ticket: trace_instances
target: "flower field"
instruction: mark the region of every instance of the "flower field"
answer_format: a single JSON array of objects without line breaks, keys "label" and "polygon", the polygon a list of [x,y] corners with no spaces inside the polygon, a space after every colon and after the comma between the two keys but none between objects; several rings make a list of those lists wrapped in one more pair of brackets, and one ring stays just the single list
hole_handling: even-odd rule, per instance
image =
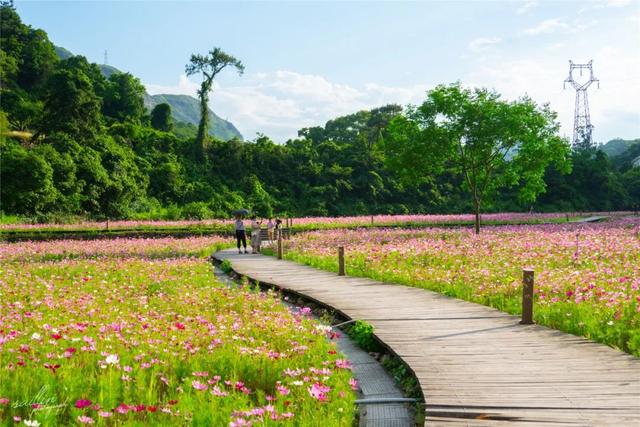
[{"label": "flower field", "polygon": [[309,316],[306,309],[294,313],[281,304],[276,295],[245,288],[232,289],[218,283],[205,256],[225,243],[220,238],[198,238],[182,239],[131,239],[0,244],[0,425],[68,425],[91,424],[110,426],[176,425],[227,426],[311,425],[320,418],[326,426],[352,425],[355,382],[348,365],[327,337],[327,329]]},{"label": "flower field", "polygon": [[505,226],[486,228],[478,237],[469,229],[371,229],[311,232],[297,235],[286,245],[285,258],[337,272],[337,246],[345,246],[347,275],[361,276],[433,290],[451,296],[488,305],[513,314],[520,314],[522,268],[529,267],[535,270],[535,299],[534,316],[535,322],[600,341],[640,357],[640,217],[624,217],[603,223],[583,224]]},{"label": "flower field", "polygon": [[[420,225],[451,225],[472,224],[475,218],[472,214],[431,214],[427,215],[390,215],[292,218],[294,228],[302,229],[317,229],[368,226],[373,225],[379,226]],[[142,230],[214,229],[224,231],[232,230],[234,220],[226,219],[207,219],[202,220],[151,221],[129,220],[110,221],[108,227],[110,231],[125,230]],[[600,213],[492,213],[482,215],[482,221],[486,224],[534,224],[550,222],[563,222],[584,216],[595,215]],[[56,224],[0,223],[0,231],[10,232],[29,231],[35,232],[42,231],[99,231],[107,228],[107,222],[98,222],[85,221],[67,224]],[[623,212],[602,214],[614,215],[626,214]]]}]

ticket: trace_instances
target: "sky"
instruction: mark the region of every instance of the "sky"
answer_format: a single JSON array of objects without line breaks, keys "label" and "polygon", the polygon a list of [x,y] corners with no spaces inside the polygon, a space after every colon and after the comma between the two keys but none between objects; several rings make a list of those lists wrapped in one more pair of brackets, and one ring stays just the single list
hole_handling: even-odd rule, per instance
[{"label": "sky", "polygon": [[548,103],[558,114],[562,135],[572,136],[575,90],[562,86],[569,73],[569,59],[581,64],[593,60],[594,73],[601,86],[592,85],[588,92],[594,140],[602,143],[617,137],[631,140],[640,136],[640,0],[548,1],[412,1],[365,2],[325,1],[252,2],[178,1],[14,1],[24,23],[46,30],[53,42],[100,64],[107,50],[109,64],[140,78],[149,93],[195,94],[200,82],[198,76],[185,77],[184,68],[192,53],[205,53],[217,46],[241,60],[246,68],[242,76],[229,69],[222,72],[215,85],[209,105],[218,115],[232,122],[249,141],[261,133],[280,143],[297,136],[298,128],[320,125],[335,117],[391,103],[420,105],[429,89],[441,83],[461,81],[463,85],[493,88],[509,101],[527,95],[539,104]]}]

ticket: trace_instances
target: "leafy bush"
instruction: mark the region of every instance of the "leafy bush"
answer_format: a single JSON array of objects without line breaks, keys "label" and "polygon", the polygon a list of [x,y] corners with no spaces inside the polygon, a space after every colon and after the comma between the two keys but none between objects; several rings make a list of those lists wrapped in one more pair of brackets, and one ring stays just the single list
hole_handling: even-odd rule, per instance
[{"label": "leafy bush", "polygon": [[361,348],[368,351],[372,351],[376,349],[377,344],[373,337],[374,329],[372,325],[365,321],[361,320],[357,320],[351,328],[349,329],[348,334]]},{"label": "leafy bush", "polygon": [[200,220],[210,218],[213,216],[213,212],[209,208],[206,203],[202,202],[193,202],[186,205],[182,208],[182,216],[187,219],[196,219]]}]

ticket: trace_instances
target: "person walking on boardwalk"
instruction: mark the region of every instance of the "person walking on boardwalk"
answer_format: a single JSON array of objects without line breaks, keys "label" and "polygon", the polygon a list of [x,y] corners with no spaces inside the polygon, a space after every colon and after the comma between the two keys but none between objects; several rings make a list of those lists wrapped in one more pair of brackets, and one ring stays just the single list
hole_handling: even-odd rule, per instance
[{"label": "person walking on boardwalk", "polygon": [[251,239],[252,253],[259,253],[261,244],[261,222],[263,221],[258,221],[255,215],[252,217],[251,230],[252,230]]},{"label": "person walking on boardwalk", "polygon": [[274,239],[274,228],[275,226],[271,218],[268,219],[267,228],[268,241],[273,241]]},{"label": "person walking on boardwalk", "polygon": [[245,229],[244,223],[241,217],[237,216],[235,223],[235,234],[237,242],[238,253],[242,255],[241,244],[243,245],[245,255],[247,252],[247,247]]}]

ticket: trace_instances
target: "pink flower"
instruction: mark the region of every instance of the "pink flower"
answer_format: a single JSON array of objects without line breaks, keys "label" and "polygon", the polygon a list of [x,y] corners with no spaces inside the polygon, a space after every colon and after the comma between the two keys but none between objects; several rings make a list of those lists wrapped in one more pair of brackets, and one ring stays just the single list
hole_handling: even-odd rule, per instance
[{"label": "pink flower", "polygon": [[78,421],[83,424],[94,424],[94,420],[90,417],[82,415],[83,416],[78,416]]},{"label": "pink flower", "polygon": [[209,373],[205,371],[195,371],[197,372],[193,372],[192,375],[198,377],[208,377],[209,375]]},{"label": "pink flower", "polygon": [[113,414],[112,412],[104,411],[99,411],[98,414],[100,417],[107,418],[112,416]]},{"label": "pink flower", "polygon": [[76,401],[75,406],[76,408],[80,409],[88,407],[92,404],[92,401],[87,399],[80,399]]},{"label": "pink flower", "polygon": [[327,393],[331,391],[331,388],[321,383],[317,382],[307,389],[310,395],[310,396],[322,402],[327,400]]},{"label": "pink flower", "polygon": [[212,395],[217,396],[223,397],[228,395],[228,393],[221,390],[218,386],[214,386],[213,388],[212,386],[211,393]]},{"label": "pink flower", "polygon": [[0,398],[0,405],[5,405],[9,403],[11,401],[7,398]]},{"label": "pink flower", "polygon": [[287,387],[280,385],[279,385],[275,387],[278,391],[280,395],[285,396],[289,394],[290,392],[290,391]]},{"label": "pink flower", "polygon": [[335,362],[336,367],[343,369],[351,369],[351,364],[348,360],[342,359],[337,359]]},{"label": "pink flower", "polygon": [[123,403],[122,403],[114,410],[120,414],[127,414],[129,411],[129,406]]},{"label": "pink flower", "polygon": [[200,382],[196,380],[192,381],[192,386],[194,389],[203,391],[207,389],[208,387],[207,385]]},{"label": "pink flower", "polygon": [[305,315],[311,315],[312,311],[311,308],[307,307],[304,307],[299,310],[300,314],[304,316]]},{"label": "pink flower", "polygon": [[352,379],[349,379],[349,385],[350,385],[352,390],[357,391],[359,386],[359,385],[358,381],[354,378],[350,378]]}]

